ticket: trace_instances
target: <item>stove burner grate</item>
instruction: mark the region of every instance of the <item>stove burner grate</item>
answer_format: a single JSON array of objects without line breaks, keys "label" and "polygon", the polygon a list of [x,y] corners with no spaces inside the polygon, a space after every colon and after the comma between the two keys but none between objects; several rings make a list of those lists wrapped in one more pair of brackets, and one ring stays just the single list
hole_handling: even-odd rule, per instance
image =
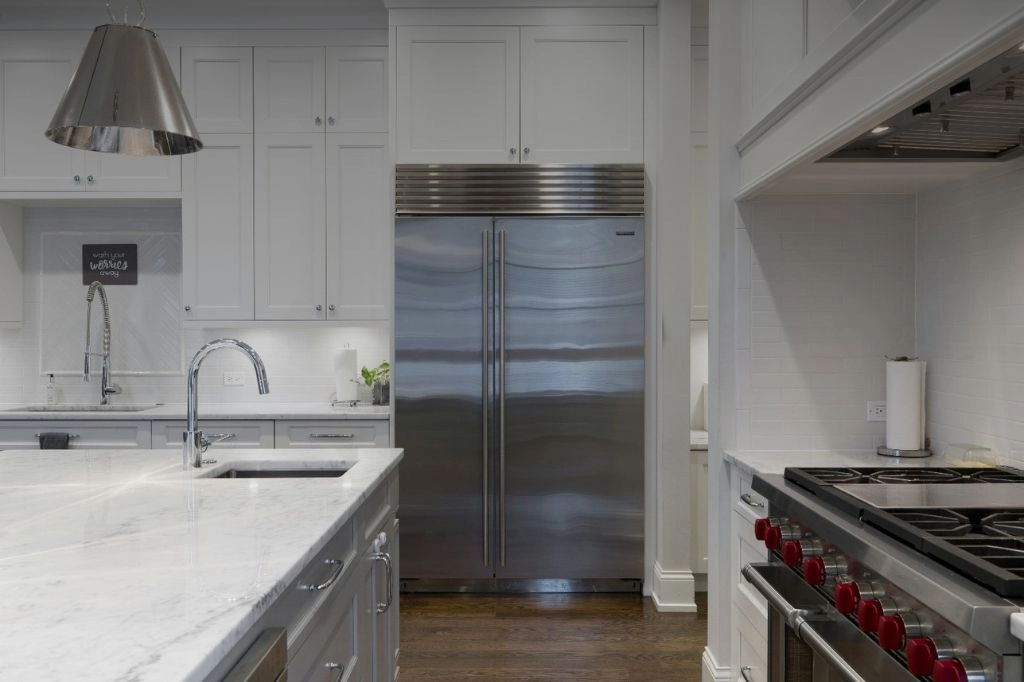
[{"label": "stove burner grate", "polygon": [[935,536],[944,537],[955,537],[967,535],[972,531],[973,527],[972,521],[966,516],[955,511],[942,509],[926,510],[913,509],[911,510],[888,510],[891,515],[915,528]]},{"label": "stove burner grate", "polygon": [[814,481],[819,484],[830,484],[853,483],[863,482],[864,478],[863,474],[853,469],[836,467],[838,468],[804,468],[799,470],[817,481]]},{"label": "stove burner grate", "polygon": [[922,468],[920,469],[882,469],[869,474],[867,479],[879,483],[902,484],[931,483],[944,483],[957,482],[964,477],[959,472],[948,469],[936,469]]},{"label": "stove burner grate", "polygon": [[1024,538],[1024,512],[1020,511],[1006,511],[991,514],[981,519],[980,523],[981,531],[988,535],[1002,536],[1020,538]]},{"label": "stove burner grate", "polygon": [[963,474],[973,482],[1000,483],[1012,482],[1010,483],[1024,482],[1024,478],[1019,471],[991,468],[984,468],[968,474]]}]

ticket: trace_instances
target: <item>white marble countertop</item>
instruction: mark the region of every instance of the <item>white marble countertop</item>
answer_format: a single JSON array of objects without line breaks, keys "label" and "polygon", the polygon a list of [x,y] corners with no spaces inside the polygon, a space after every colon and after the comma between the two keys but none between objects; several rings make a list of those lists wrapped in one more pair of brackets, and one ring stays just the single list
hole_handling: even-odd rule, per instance
[{"label": "white marble countertop", "polygon": [[975,466],[986,466],[990,463],[977,461],[967,462],[947,459],[939,455],[926,458],[892,458],[877,455],[873,450],[853,451],[824,450],[818,451],[774,451],[726,450],[723,457],[726,461],[751,474],[783,474],[786,467],[898,467]]},{"label": "white marble countertop", "polygon": [[[328,403],[278,403],[262,402],[229,404],[199,403],[200,420],[219,419],[278,420],[295,419],[327,420],[333,419],[384,420],[390,419],[390,406],[360,405],[356,407],[341,406],[333,407]],[[133,420],[138,421],[186,419],[186,408],[184,404],[160,404],[144,410],[132,411],[105,410],[101,411],[33,411],[19,410],[23,405],[12,404],[6,406],[0,405],[0,420]]]},{"label": "white marble countertop", "polygon": [[[217,466],[183,472],[180,454],[148,450],[0,451],[0,623],[4,623],[0,652],[4,679],[149,680],[201,680],[259,618],[277,596],[353,514],[371,491],[395,469],[402,455],[397,449],[217,450]],[[271,467],[285,457],[289,466],[349,468],[341,478],[289,479],[203,479],[228,464],[244,462]]]}]

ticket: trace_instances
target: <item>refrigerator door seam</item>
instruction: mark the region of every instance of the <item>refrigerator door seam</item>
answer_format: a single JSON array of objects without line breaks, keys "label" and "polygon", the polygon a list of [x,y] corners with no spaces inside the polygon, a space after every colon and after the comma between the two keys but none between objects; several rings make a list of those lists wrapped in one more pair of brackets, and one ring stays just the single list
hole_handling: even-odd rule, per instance
[{"label": "refrigerator door seam", "polygon": [[490,271],[491,234],[489,230],[481,231],[482,247],[482,356],[482,467],[483,471],[482,480],[483,495],[482,514],[482,530],[483,562],[485,566],[490,564],[490,539],[489,535],[490,513],[489,507],[490,501],[489,428],[490,387],[489,374],[489,336],[488,332],[490,313],[489,309],[490,293],[489,275]]},{"label": "refrigerator door seam", "polygon": [[499,378],[499,501],[500,564],[503,568],[506,564],[507,545],[506,518],[506,466],[505,457],[506,445],[505,441],[506,433],[505,427],[506,409],[506,315],[505,305],[506,283],[506,249],[505,230],[498,231],[498,248],[499,252],[498,269],[498,295],[499,309],[498,348],[500,377]]}]

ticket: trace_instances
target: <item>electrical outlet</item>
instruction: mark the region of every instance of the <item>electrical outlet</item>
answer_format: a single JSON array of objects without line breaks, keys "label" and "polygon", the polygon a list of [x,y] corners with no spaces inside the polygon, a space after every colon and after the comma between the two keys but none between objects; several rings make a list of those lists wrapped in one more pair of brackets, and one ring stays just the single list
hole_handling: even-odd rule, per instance
[{"label": "electrical outlet", "polygon": [[887,419],[887,410],[885,401],[869,401],[866,403],[867,409],[867,422],[885,422]]},{"label": "electrical outlet", "polygon": [[238,371],[240,372],[223,372],[223,386],[245,386],[245,372]]}]

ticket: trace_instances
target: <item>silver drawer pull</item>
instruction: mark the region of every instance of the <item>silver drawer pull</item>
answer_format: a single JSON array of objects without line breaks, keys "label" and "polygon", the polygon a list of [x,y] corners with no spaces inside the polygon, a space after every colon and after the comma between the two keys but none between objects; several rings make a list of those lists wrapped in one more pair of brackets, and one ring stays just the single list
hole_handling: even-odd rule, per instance
[{"label": "silver drawer pull", "polygon": [[338,433],[312,433],[308,436],[311,438],[332,439],[351,439],[355,437],[355,434],[351,433],[340,434]]},{"label": "silver drawer pull", "polygon": [[336,559],[326,559],[323,563],[327,565],[332,565],[336,567],[332,575],[324,582],[317,585],[306,585],[300,584],[298,589],[306,591],[323,591],[333,585],[340,576],[344,567],[344,561]]},{"label": "silver drawer pull", "polygon": [[383,613],[389,610],[393,601],[393,570],[392,561],[389,553],[385,552],[378,552],[373,555],[373,560],[383,562],[385,566],[385,580],[387,585],[386,592],[386,600],[383,602],[377,602],[376,609],[376,613]]},{"label": "silver drawer pull", "polygon": [[741,677],[747,682],[753,682],[752,677],[751,679],[750,673],[752,669],[751,666],[742,666],[740,669]]},{"label": "silver drawer pull", "polygon": [[764,504],[760,502],[754,501],[750,494],[751,493],[744,493],[739,497],[744,503],[753,508],[764,508]]},{"label": "silver drawer pull", "polygon": [[328,662],[323,665],[325,669],[333,671],[337,671],[337,677],[335,678],[336,682],[340,682],[344,677],[346,671],[345,666],[335,662]]}]

